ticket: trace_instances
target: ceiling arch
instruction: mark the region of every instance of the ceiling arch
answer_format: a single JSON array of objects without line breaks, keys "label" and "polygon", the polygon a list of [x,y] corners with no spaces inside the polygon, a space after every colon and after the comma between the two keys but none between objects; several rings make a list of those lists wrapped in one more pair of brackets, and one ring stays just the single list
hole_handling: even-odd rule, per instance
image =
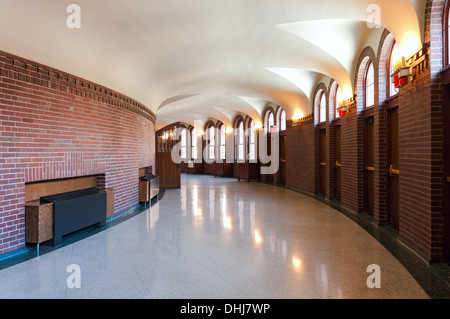
[{"label": "ceiling arch", "polygon": [[0,36],[3,50],[101,84],[140,101],[156,114],[159,127],[182,120],[190,123],[212,117],[229,124],[237,113],[244,113],[261,120],[261,105],[273,104],[282,106],[290,119],[297,112],[307,115],[312,112],[312,94],[319,78],[328,77],[337,81],[344,90],[343,95],[349,97],[354,93],[353,81],[355,69],[355,61],[364,47],[385,27],[393,34],[405,56],[411,54],[422,43],[425,6],[426,0],[323,0],[314,2],[309,0],[190,0],[188,4],[181,0],[95,0],[77,0],[81,14],[81,29],[71,29],[66,26],[68,0],[2,0],[2,18],[0,22]]}]

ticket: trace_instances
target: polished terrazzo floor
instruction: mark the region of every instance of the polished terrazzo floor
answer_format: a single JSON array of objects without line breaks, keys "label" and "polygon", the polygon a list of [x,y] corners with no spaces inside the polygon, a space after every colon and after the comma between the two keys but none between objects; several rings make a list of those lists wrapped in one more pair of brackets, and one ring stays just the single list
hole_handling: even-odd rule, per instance
[{"label": "polished terrazzo floor", "polygon": [[[205,176],[183,176],[181,190],[167,190],[162,200],[149,209],[117,225],[82,240],[0,271],[0,298],[58,298],[96,298],[245,299],[261,299],[384,298],[428,298],[427,294],[395,257],[355,222],[329,206],[295,192],[266,184],[242,182]],[[381,288],[368,289],[368,265],[379,265],[381,273]],[[66,282],[69,275],[66,268],[74,263],[80,267],[80,288],[69,288]]]}]

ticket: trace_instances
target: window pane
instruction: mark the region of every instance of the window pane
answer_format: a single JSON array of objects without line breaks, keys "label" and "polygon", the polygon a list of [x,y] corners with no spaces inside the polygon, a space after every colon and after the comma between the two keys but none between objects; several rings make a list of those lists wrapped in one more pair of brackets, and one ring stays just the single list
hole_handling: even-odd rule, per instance
[{"label": "window pane", "polygon": [[239,144],[243,144],[244,142],[244,129],[243,122],[241,122],[239,126]]},{"label": "window pane", "polygon": [[210,132],[209,135],[209,142],[212,147],[216,146],[215,145],[215,131],[214,127],[210,127],[209,132]]},{"label": "window pane", "polygon": [[226,133],[225,126],[223,125],[221,126],[220,135],[220,153],[219,155],[220,159],[225,160],[225,154],[226,146],[225,148],[226,142]]},{"label": "window pane", "polygon": [[390,63],[390,73],[388,76],[388,80],[390,84],[390,87],[389,96],[392,96],[398,93],[395,87],[395,85],[396,84],[392,83],[390,76],[394,71],[394,65],[401,57],[399,56],[399,52],[398,47],[396,42],[393,47],[391,52]]},{"label": "window pane", "polygon": [[222,126],[221,131],[221,143],[219,144],[223,145],[226,145],[226,131],[224,126]]},{"label": "window pane", "polygon": [[252,161],[256,160],[256,155],[255,148],[256,144],[252,144],[250,145],[249,154],[249,160]]},{"label": "window pane", "polygon": [[181,139],[181,145],[182,147],[186,147],[187,141],[186,129],[184,129],[182,130]]},{"label": "window pane", "polygon": [[197,132],[195,128],[192,131],[192,146],[195,147],[197,146]]},{"label": "window pane", "polygon": [[324,93],[323,92],[320,105],[320,109],[319,114],[320,112],[320,117],[319,122],[321,123],[326,121],[326,97]]},{"label": "window pane", "polygon": [[373,65],[371,62],[368,68],[366,73],[365,90],[366,96],[365,102],[366,100],[365,106],[368,107],[373,106],[375,101],[374,92],[374,70]]},{"label": "window pane", "polygon": [[286,130],[286,114],[284,110],[283,109],[281,113],[280,124],[280,130],[282,131]]},{"label": "window pane", "polygon": [[244,145],[239,145],[239,160],[243,161],[244,159]]},{"label": "window pane", "polygon": [[270,113],[269,118],[269,132],[271,132],[271,130],[274,126],[274,118],[273,113]]}]

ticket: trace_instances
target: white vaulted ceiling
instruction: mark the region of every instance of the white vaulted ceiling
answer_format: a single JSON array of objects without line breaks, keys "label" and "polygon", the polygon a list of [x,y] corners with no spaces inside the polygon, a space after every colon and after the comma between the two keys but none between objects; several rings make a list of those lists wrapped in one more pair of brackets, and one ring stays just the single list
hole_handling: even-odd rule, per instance
[{"label": "white vaulted ceiling", "polygon": [[[90,80],[132,97],[150,108],[157,116],[157,128],[180,120],[192,124],[196,120],[218,119],[229,126],[236,114],[245,113],[260,121],[263,107],[269,103],[284,106],[289,119],[298,111],[305,115],[312,113],[313,90],[318,81],[335,79],[341,86],[347,98],[354,93],[353,82],[356,62],[364,46],[372,45],[376,53],[379,38],[384,28],[392,32],[405,54],[411,54],[422,44],[425,0],[147,0],[57,0],[0,0],[0,49]],[[68,29],[65,23],[69,15],[65,10],[70,3],[77,3],[81,9],[81,29]],[[373,4],[380,9],[380,27],[369,28],[366,20],[374,18]]]}]

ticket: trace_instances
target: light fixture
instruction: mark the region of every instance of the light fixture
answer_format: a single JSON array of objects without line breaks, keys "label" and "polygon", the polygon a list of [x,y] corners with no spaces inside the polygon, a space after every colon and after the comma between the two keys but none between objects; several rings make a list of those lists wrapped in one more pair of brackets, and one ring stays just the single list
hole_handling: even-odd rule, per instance
[{"label": "light fixture", "polygon": [[303,119],[303,113],[300,111],[296,111],[293,118],[292,122],[292,126],[294,127],[299,126]]},{"label": "light fixture", "polygon": [[226,129],[226,134],[230,135],[233,134],[233,130],[234,132],[233,128],[230,127]]},{"label": "light fixture", "polygon": [[407,85],[413,81],[412,70],[412,69],[407,63],[405,57],[402,57],[401,59],[397,61],[394,65],[394,70],[392,74],[391,73],[392,84],[393,82],[395,88],[398,89],[403,88]]},{"label": "light fixture", "polygon": [[258,131],[263,128],[263,126],[261,122],[257,121],[255,123],[254,130],[257,131]]},{"label": "light fixture", "polygon": [[[394,72],[390,75],[395,88],[399,90],[399,94],[405,95],[409,95],[414,90],[418,90],[414,83],[415,77],[421,73],[429,67],[428,60],[428,45],[423,45],[423,47],[417,52],[412,55],[408,58],[403,57],[394,64]],[[411,87],[407,90],[406,86],[411,83]],[[402,91],[407,92],[402,94]]]}]

